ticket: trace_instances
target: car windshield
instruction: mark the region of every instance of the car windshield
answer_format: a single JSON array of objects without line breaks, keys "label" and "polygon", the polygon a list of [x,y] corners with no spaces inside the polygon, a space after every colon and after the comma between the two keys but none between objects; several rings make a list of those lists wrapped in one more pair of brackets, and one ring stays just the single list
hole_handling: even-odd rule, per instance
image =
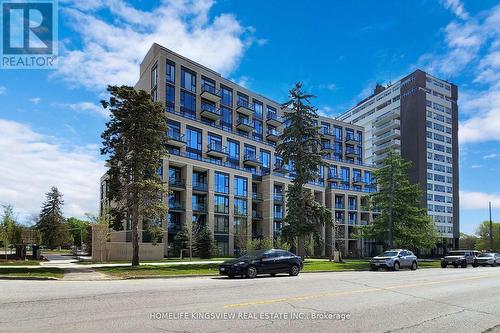
[{"label": "car windshield", "polygon": [[463,251],[450,251],[449,254],[451,256],[464,256],[465,254],[465,252]]},{"label": "car windshield", "polygon": [[492,253],[482,253],[477,257],[492,257],[495,255]]},{"label": "car windshield", "polygon": [[242,258],[258,258],[262,256],[262,255],[268,251],[269,250],[255,250],[257,251],[252,251],[248,253],[241,257]]},{"label": "car windshield", "polygon": [[398,254],[398,252],[396,251],[387,251],[379,255],[379,257],[390,257],[397,256]]}]

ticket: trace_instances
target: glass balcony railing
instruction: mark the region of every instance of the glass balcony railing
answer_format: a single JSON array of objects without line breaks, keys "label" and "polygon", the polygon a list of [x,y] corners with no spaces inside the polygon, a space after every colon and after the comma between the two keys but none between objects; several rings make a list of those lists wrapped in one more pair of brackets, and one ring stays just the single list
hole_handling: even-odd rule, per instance
[{"label": "glass balcony railing", "polygon": [[185,184],[184,179],[176,178],[169,178],[169,179],[168,183],[170,187],[180,187],[184,188]]},{"label": "glass balcony railing", "polygon": [[206,84],[202,84],[201,89],[202,93],[205,92],[209,93],[216,96],[221,97],[221,94],[219,89],[216,89],[216,87],[212,85],[208,84],[204,83]]},{"label": "glass balcony railing", "polygon": [[204,112],[208,112],[214,115],[218,116],[222,116],[222,112],[221,109],[218,108],[211,104],[207,103],[202,103],[201,106],[201,111]]},{"label": "glass balcony railing", "polygon": [[248,126],[253,127],[253,123],[248,119],[246,118],[238,118],[237,121],[237,125],[244,125]]},{"label": "glass balcony railing", "polygon": [[281,123],[282,121],[281,117],[276,113],[278,112],[267,112],[267,115],[266,120],[271,121],[273,121]]},{"label": "glass balcony railing", "polygon": [[220,143],[218,142],[212,142],[207,145],[208,152],[209,151],[211,151],[223,154],[227,154],[227,148]]},{"label": "glass balcony railing", "polygon": [[283,202],[284,200],[283,194],[279,193],[274,193],[273,196],[274,201],[277,202]]},{"label": "glass balcony railing", "polygon": [[270,129],[267,131],[267,135],[269,136],[273,136],[278,137],[280,136],[280,132],[279,132],[275,129]]},{"label": "glass balcony railing", "polygon": [[203,203],[193,203],[192,206],[192,210],[196,212],[206,212],[206,205]]},{"label": "glass balcony railing", "polygon": [[262,193],[254,192],[252,192],[252,200],[256,201],[260,201],[264,198],[262,198]]},{"label": "glass balcony railing", "polygon": [[167,134],[167,136],[169,140],[173,140],[185,143],[186,142],[185,135],[181,134],[180,131],[177,131],[172,129],[168,129]]},{"label": "glass balcony railing", "polygon": [[169,200],[168,205],[169,209],[175,210],[179,210],[184,209],[184,205],[182,201]]},{"label": "glass balcony railing", "polygon": [[242,107],[252,111],[254,111],[254,105],[246,101],[242,100],[238,100],[237,103],[237,107]]},{"label": "glass balcony railing", "polygon": [[203,182],[193,181],[192,186],[192,188],[193,190],[205,192],[208,191],[208,184]]}]

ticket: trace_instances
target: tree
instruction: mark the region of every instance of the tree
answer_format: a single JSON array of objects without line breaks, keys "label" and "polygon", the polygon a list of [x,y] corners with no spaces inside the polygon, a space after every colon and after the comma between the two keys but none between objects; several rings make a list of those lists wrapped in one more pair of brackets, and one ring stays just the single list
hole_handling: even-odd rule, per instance
[{"label": "tree", "polygon": [[494,249],[491,249],[490,240],[490,221],[484,221],[479,225],[477,229],[476,234],[478,236],[475,249],[478,250],[495,250],[495,249],[500,251],[500,222],[493,222],[493,231]]},{"label": "tree", "polygon": [[435,246],[437,239],[437,232],[433,222],[427,214],[426,209],[419,206],[419,201],[421,194],[418,184],[411,184],[407,172],[412,163],[404,160],[399,154],[391,151],[381,163],[380,168],[374,172],[375,181],[378,185],[378,192],[374,193],[369,196],[370,207],[380,209],[380,215],[371,223],[367,226],[360,227],[358,237],[375,239],[382,242],[387,241],[388,248],[399,247],[413,249],[426,249]]},{"label": "tree", "polygon": [[476,249],[476,244],[479,238],[474,235],[470,235],[463,233],[460,234],[459,244],[459,248],[462,249]]},{"label": "tree", "polygon": [[7,260],[8,256],[7,251],[8,245],[13,243],[13,239],[15,232],[16,226],[16,222],[12,205],[2,205],[3,210],[2,215],[0,223],[0,241],[2,241],[4,246],[4,250],[5,260]]},{"label": "tree", "polygon": [[284,221],[283,234],[287,242],[293,243],[297,240],[298,255],[305,257],[305,242],[307,237],[318,234],[317,230],[321,225],[331,224],[332,220],[330,211],[316,201],[312,193],[304,187],[307,183],[316,179],[318,175],[318,169],[323,166],[321,151],[321,136],[318,128],[315,123],[318,117],[316,108],[310,105],[310,99],[315,96],[302,92],[302,85],[299,81],[289,93],[289,101],[285,102],[282,106],[285,111],[284,116],[285,127],[276,150],[282,157],[285,164],[293,165],[295,175],[292,183],[288,188],[286,196],[287,202],[287,214]]},{"label": "tree", "polygon": [[162,159],[166,154],[166,115],[162,104],[151,100],[151,96],[143,90],[137,91],[128,86],[108,86],[108,91],[111,95],[108,101],[101,101],[104,108],[109,108],[111,116],[102,135],[103,143],[101,154],[108,156],[107,162],[109,166],[107,173],[108,188],[107,199],[111,204],[110,210],[112,226],[115,230],[123,230],[123,221],[130,218],[132,227],[132,244],[133,248],[132,265],[139,265],[139,237],[138,233],[139,223],[150,220],[156,221],[164,219],[167,212],[167,207],[160,199],[166,192],[166,188],[157,172]]},{"label": "tree", "polygon": [[211,232],[208,228],[209,227],[204,226],[201,230],[197,238],[196,245],[196,250],[200,258],[205,259],[206,259],[210,258],[213,254],[214,250],[214,241],[213,236]]},{"label": "tree", "polygon": [[182,256],[182,250],[186,249],[191,246],[190,245],[190,233],[188,230],[187,226],[183,226],[175,235],[173,241],[173,245],[174,255],[177,255]]},{"label": "tree", "polygon": [[73,240],[73,245],[77,246],[81,246],[88,241],[89,237],[88,230],[89,222],[78,219],[74,217],[69,217],[66,222],[67,227]]},{"label": "tree", "polygon": [[62,207],[64,203],[63,199],[63,195],[54,185],[46,195],[46,200],[43,204],[36,226],[36,228],[41,234],[43,243],[51,247],[60,246],[70,241],[70,235],[65,224],[65,220],[62,213]]},{"label": "tree", "polygon": [[[99,246],[99,262],[107,261],[107,254],[103,261],[103,254],[106,249],[106,242],[109,241],[110,235],[111,216],[110,216],[108,207],[102,210],[100,215],[98,216],[88,213],[85,214],[89,222],[94,228],[96,232],[96,239],[92,239],[92,246]],[[96,258],[92,258],[93,261],[96,261]]]}]

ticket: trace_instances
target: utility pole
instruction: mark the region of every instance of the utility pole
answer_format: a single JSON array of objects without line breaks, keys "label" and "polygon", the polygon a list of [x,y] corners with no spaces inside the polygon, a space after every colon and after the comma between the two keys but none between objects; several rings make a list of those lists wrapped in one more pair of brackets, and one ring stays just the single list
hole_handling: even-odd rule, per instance
[{"label": "utility pole", "polygon": [[493,251],[493,226],[492,222],[491,205],[491,200],[489,203],[489,208],[490,226],[490,250]]}]

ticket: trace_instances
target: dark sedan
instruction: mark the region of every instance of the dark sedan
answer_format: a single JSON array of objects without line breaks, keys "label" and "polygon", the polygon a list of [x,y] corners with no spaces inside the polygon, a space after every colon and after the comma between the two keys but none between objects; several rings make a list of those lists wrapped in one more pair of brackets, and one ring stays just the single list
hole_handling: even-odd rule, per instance
[{"label": "dark sedan", "polygon": [[301,258],[288,251],[276,249],[270,250],[260,250],[249,253],[239,258],[229,260],[222,263],[219,268],[220,275],[225,275],[231,278],[238,275],[250,278],[254,278],[259,274],[269,274],[273,276],[279,273],[287,273],[292,276],[297,276],[303,267],[303,263]]}]

